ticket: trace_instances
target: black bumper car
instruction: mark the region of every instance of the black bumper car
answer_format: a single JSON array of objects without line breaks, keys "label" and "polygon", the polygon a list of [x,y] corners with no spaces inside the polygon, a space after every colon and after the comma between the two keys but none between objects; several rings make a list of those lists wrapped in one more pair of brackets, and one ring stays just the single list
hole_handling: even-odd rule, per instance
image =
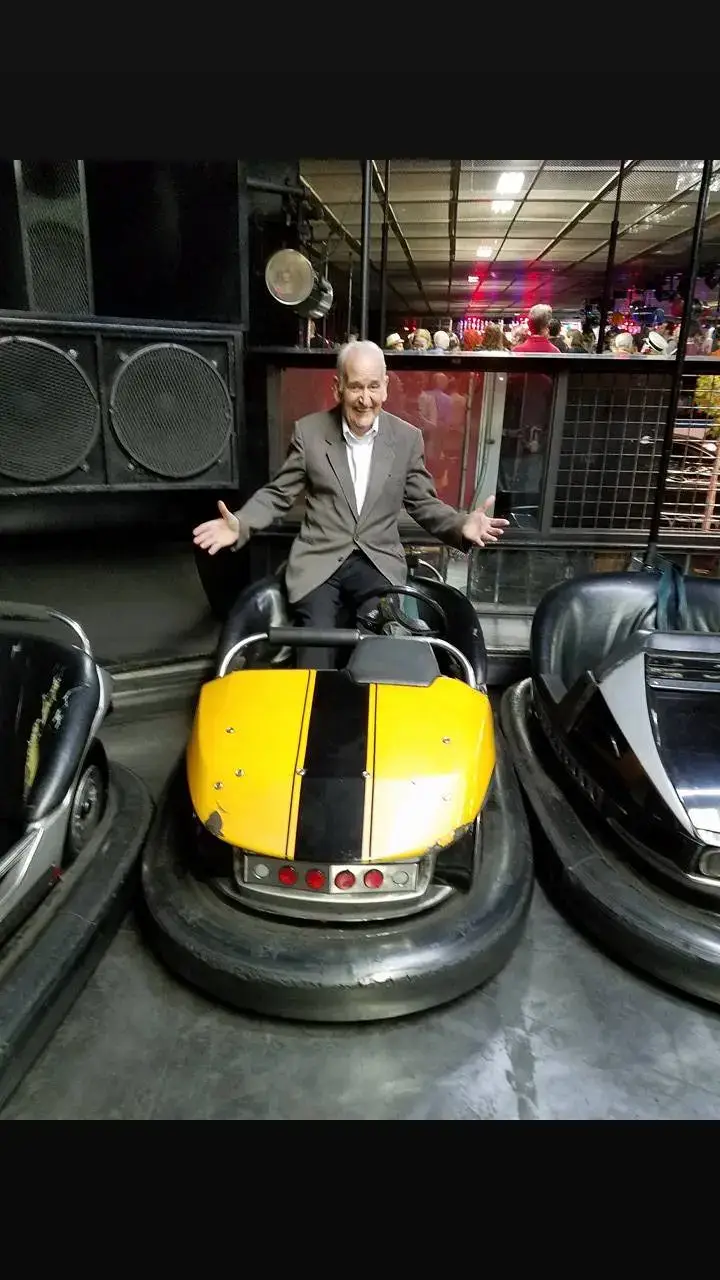
[{"label": "black bumper car", "polygon": [[[152,818],[152,802],[144,785],[131,772],[108,762],[99,734],[112,704],[112,679],[94,661],[87,637],[76,622],[50,609],[0,602],[0,878],[0,1104],[4,1103],[53,1033],[99,960],[129,906],[137,886],[140,851]],[[51,635],[58,625],[64,633],[62,643]]]},{"label": "black bumper car", "polygon": [[554,587],[537,606],[531,633],[531,676],[504,693],[500,717],[523,788],[541,832],[549,886],[580,924],[618,958],[668,984],[703,999],[720,1003],[720,581],[642,571],[593,575]]},{"label": "black bumper car", "polygon": [[[143,857],[143,915],[151,944],[173,972],[219,1001],[259,1013],[300,1020],[350,1022],[398,1017],[451,1000],[488,980],[504,966],[522,935],[532,891],[531,844],[522,798],[501,733],[496,731],[485,685],[486,654],[475,612],[463,594],[431,576],[399,588],[352,626],[317,632],[292,627],[281,573],[256,584],[241,595],[223,630],[215,675],[201,690],[187,751],[165,797]],[[334,670],[298,670],[295,649],[312,644],[337,650]]]}]

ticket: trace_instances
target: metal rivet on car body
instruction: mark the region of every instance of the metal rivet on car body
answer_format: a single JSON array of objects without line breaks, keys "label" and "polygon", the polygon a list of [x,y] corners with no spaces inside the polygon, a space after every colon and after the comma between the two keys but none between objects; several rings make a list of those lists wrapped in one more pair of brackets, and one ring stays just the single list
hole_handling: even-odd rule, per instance
[{"label": "metal rivet on car body", "polygon": [[219,790],[223,788],[223,783],[220,781],[216,781],[214,784],[214,788],[215,790]]},{"label": "metal rivet on car body", "polygon": [[242,769],[239,769],[235,770],[235,776],[238,777],[243,777],[244,775],[244,770]]}]

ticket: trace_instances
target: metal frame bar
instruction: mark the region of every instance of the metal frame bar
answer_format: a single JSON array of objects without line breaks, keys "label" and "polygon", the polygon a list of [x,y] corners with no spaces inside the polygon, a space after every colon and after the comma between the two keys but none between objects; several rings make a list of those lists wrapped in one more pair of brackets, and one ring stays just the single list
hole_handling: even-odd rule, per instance
[{"label": "metal frame bar", "polygon": [[543,488],[541,494],[539,517],[540,530],[545,536],[551,532],[558,471],[561,452],[567,402],[568,374],[563,372],[556,381],[551,412],[550,429],[546,458]]},{"label": "metal frame bar", "polygon": [[250,202],[248,192],[250,186],[247,161],[238,160],[237,165],[238,197],[237,213],[238,219],[239,279],[240,289],[240,328],[246,332],[250,330]]},{"label": "metal frame bar", "polygon": [[380,274],[380,324],[379,341],[382,346],[386,338],[387,286],[389,224],[388,220],[389,200],[389,183],[390,161],[386,158],[384,169],[384,191]]},{"label": "metal frame bar", "polygon": [[[478,427],[478,446],[475,469],[473,493],[469,509],[475,509],[496,491],[502,442],[503,426],[507,388],[507,375],[494,370],[485,374],[483,381],[482,396]],[[481,474],[481,469],[484,463],[488,464],[485,474]]]},{"label": "metal frame bar", "polygon": [[[362,257],[362,247],[360,242],[352,235],[333,211],[324,202],[308,181],[300,174],[300,180],[305,188],[305,192],[316,205],[323,219],[358,257]],[[388,278],[388,286],[398,298],[405,310],[412,310],[407,300],[397,287]],[[379,274],[379,270],[370,259],[369,267],[374,273]]]},{"label": "metal frame bar", "polygon": [[[423,283],[410,249],[391,204],[387,202],[387,213],[389,224],[402,250],[413,278],[423,299],[429,315],[434,316],[434,310],[428,300]],[[385,188],[376,161],[372,159],[370,163],[372,167],[372,183],[377,197],[381,204],[385,201]]]},{"label": "metal frame bar", "polygon": [[604,338],[610,302],[615,263],[616,248],[619,228],[619,215],[622,193],[625,161],[621,159],[616,191],[615,205],[607,256],[596,353],[602,353],[604,349]]},{"label": "metal frame bar", "polygon": [[677,412],[684,368],[683,367],[689,329],[692,318],[692,308],[697,277],[703,229],[706,214],[714,164],[713,160],[705,160],[700,182],[688,273],[687,288],[673,370],[663,443],[658,466],[655,499],[646,554],[646,562],[650,561],[657,549]]},{"label": "metal frame bar", "polygon": [[459,193],[462,164],[462,160],[452,160],[450,176],[450,196],[448,210],[449,257],[448,278],[448,287],[446,311],[450,312],[454,267],[456,258],[457,230],[459,206]]},{"label": "metal frame bar", "polygon": [[361,234],[361,271],[360,294],[360,339],[364,341],[368,339],[369,307],[370,236],[371,232],[371,160],[363,160],[361,164],[362,170],[362,211]]}]

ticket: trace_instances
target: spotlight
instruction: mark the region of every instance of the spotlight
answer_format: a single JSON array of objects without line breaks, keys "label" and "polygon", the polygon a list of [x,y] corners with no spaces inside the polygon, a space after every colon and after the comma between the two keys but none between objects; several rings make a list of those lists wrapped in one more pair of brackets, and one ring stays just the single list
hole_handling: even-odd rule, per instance
[{"label": "spotlight", "polygon": [[285,249],[277,252],[267,262],[265,272],[265,283],[272,297],[281,304],[292,308],[300,315],[307,318],[318,319],[328,314],[332,306],[334,294],[330,281],[320,276],[307,258],[296,250]]}]

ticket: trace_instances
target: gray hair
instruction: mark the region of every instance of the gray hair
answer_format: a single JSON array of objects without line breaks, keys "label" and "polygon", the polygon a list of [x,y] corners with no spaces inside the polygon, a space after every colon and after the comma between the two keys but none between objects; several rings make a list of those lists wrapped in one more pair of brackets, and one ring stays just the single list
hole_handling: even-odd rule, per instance
[{"label": "gray hair", "polygon": [[539,334],[548,327],[553,314],[551,305],[539,303],[530,308],[528,315],[528,326],[531,334]]},{"label": "gray hair", "polygon": [[337,356],[336,367],[337,377],[341,382],[344,378],[347,361],[351,355],[360,354],[370,355],[378,359],[384,374],[386,373],[386,365],[383,351],[376,343],[364,340],[346,343],[341,347]]}]

